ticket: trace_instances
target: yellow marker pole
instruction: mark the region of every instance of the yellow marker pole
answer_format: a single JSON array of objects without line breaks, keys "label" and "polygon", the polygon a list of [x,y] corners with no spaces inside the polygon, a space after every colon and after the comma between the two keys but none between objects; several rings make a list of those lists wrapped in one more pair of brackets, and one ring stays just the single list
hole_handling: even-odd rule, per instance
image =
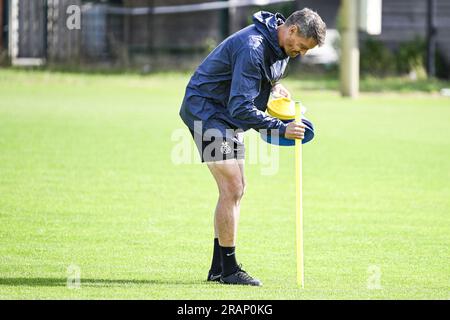
[{"label": "yellow marker pole", "polygon": [[[304,288],[304,264],[303,241],[303,220],[302,197],[302,140],[296,139],[295,142],[295,157],[296,179],[296,248],[297,270],[297,283],[299,287]],[[295,102],[295,120],[297,123],[301,123],[302,116],[301,109],[301,102]]]}]

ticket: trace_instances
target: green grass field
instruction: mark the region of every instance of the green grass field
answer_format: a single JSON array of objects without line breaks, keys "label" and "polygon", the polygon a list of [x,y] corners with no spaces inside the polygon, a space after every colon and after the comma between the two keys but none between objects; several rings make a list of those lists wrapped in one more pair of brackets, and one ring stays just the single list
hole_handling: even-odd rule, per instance
[{"label": "green grass field", "polygon": [[[246,169],[247,191],[243,200],[238,241],[237,257],[247,271],[265,282],[262,288],[234,287],[205,283],[213,242],[212,217],[217,195],[215,184],[206,167],[198,164],[174,165],[171,160],[173,130],[181,128],[188,134],[177,114],[188,77],[184,75],[88,75],[0,70],[0,298],[5,299],[391,299],[450,299],[450,99],[423,93],[366,93],[356,100],[343,99],[334,91],[308,90],[299,79],[285,83],[308,107],[308,116],[316,126],[316,139],[304,147],[305,289],[297,289],[295,282],[295,189],[293,148],[281,149],[279,169],[275,175],[262,175],[263,164],[249,164]],[[68,268],[71,264],[81,269],[81,288],[67,288]],[[248,132],[246,139],[254,138],[255,132]],[[380,286],[371,287],[378,277]]]}]

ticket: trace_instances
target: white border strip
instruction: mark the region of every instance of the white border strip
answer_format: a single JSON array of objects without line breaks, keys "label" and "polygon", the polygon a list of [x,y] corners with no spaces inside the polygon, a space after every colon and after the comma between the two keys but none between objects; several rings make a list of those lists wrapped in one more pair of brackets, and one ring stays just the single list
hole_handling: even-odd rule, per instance
[{"label": "white border strip", "polygon": [[12,58],[12,62],[11,60],[13,66],[25,67],[42,66],[46,64],[46,59],[44,58],[19,58],[15,57],[17,58]]}]

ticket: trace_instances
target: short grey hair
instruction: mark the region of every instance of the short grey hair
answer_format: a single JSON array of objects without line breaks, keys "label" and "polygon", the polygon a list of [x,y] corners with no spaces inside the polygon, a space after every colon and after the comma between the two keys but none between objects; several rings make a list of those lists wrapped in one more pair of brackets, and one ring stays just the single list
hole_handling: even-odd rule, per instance
[{"label": "short grey hair", "polygon": [[285,23],[287,26],[296,25],[299,31],[300,35],[306,38],[313,38],[317,43],[320,46],[324,44],[326,33],[326,25],[323,21],[321,17],[314,11],[308,8],[293,12],[286,20]]}]

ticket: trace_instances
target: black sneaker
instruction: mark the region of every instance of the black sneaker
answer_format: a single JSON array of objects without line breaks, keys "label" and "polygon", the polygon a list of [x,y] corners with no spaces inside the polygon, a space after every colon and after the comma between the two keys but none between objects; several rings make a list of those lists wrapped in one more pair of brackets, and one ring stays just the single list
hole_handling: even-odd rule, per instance
[{"label": "black sneaker", "polygon": [[239,267],[239,269],[234,273],[224,277],[222,275],[220,278],[220,282],[224,284],[248,285],[255,286],[262,286],[262,282],[260,280],[252,278],[251,276],[247,274],[247,272],[243,270]]},{"label": "black sneaker", "polygon": [[221,275],[221,273],[215,274],[210,270],[209,269],[207,281],[217,282],[220,281]]}]

